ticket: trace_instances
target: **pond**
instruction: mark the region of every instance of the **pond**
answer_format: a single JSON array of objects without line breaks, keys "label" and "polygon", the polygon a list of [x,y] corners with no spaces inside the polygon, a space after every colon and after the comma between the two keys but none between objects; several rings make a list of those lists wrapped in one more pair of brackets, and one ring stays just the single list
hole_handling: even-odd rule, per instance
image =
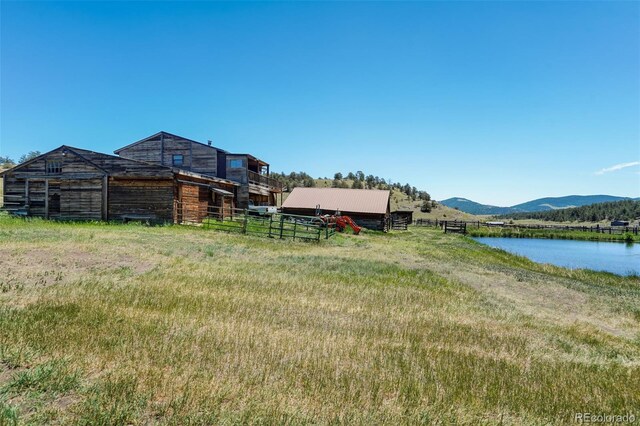
[{"label": "pond", "polygon": [[547,263],[573,269],[580,268],[610,272],[620,275],[640,274],[640,243],[630,244],[611,242],[600,242],[569,240],[485,237],[477,237],[473,239],[484,244],[526,257],[536,262]]}]

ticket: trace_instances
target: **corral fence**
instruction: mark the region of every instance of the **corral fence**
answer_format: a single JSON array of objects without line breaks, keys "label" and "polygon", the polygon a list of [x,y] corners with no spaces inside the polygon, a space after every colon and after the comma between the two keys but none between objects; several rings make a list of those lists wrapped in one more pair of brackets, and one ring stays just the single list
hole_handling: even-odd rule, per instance
[{"label": "corral fence", "polygon": [[515,229],[535,229],[554,230],[577,231],[613,234],[620,234],[631,233],[635,235],[639,234],[639,226],[601,226],[597,225],[593,226],[562,225],[546,224],[517,224],[490,222],[472,221],[460,221],[456,220],[452,221],[444,220],[418,219],[414,221],[414,226],[423,226],[438,227],[444,229],[448,227],[454,227],[463,224],[467,227],[473,227],[477,228],[484,227]]},{"label": "corral fence", "polygon": [[179,202],[175,202],[174,210],[176,223],[202,226],[203,228],[273,238],[283,239],[287,238],[311,241],[316,241],[329,238],[335,234],[336,230],[335,224],[326,224],[319,217],[279,213],[261,215],[256,212],[246,209],[238,209],[229,207],[203,206],[196,206]]},{"label": "corral fence", "polygon": [[401,217],[403,218],[391,218],[390,228],[393,230],[406,230],[408,229],[409,221],[406,217]]}]

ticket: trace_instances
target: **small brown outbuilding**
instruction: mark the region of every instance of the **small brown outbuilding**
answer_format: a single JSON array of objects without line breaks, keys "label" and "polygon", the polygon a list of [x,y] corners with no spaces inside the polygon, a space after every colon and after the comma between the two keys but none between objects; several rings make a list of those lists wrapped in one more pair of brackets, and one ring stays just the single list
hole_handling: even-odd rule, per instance
[{"label": "small brown outbuilding", "polygon": [[343,215],[348,215],[359,225],[370,229],[387,231],[389,226],[390,208],[390,191],[384,190],[349,189],[337,188],[309,188],[297,187],[291,192],[282,205],[282,211],[286,213],[312,216],[318,214],[334,214],[338,212]]}]

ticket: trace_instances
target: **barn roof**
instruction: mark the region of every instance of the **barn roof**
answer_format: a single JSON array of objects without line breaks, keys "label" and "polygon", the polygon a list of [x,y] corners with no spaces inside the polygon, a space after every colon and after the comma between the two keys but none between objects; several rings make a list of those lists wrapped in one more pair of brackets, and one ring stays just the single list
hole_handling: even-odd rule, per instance
[{"label": "barn roof", "polygon": [[188,176],[238,186],[238,183],[225,179],[172,167],[158,165],[97,152],[71,147],[65,147],[108,173],[111,176],[116,176],[120,177],[145,175],[164,176],[172,177],[174,173],[180,175]]},{"label": "barn roof", "polygon": [[132,160],[116,156],[105,154],[83,149],[67,146],[63,146],[62,148],[74,153],[85,160],[104,171],[110,176],[124,177],[131,176],[138,176],[171,177],[173,173],[169,167],[160,166],[144,162]]},{"label": "barn roof", "polygon": [[322,210],[339,210],[343,212],[363,213],[386,214],[389,205],[390,191],[384,190],[349,189],[337,188],[310,188],[296,187],[286,199],[282,206],[285,209],[315,209],[318,204]]},{"label": "barn roof", "polygon": [[118,154],[121,151],[139,144],[146,141],[154,139],[162,135],[169,136],[173,138],[181,139],[207,147],[224,153],[228,152],[224,150],[211,145],[200,142],[187,138],[164,131],[161,131],[154,134],[115,150],[114,153]]},{"label": "barn roof", "polygon": [[210,176],[171,167],[158,165],[107,154],[100,153],[70,146],[63,145],[58,148],[43,154],[28,161],[17,165],[10,169],[0,172],[0,176],[23,167],[55,152],[61,151],[63,153],[68,152],[78,157],[82,160],[92,165],[106,174],[115,177],[150,177],[171,178],[175,174],[187,176],[238,186],[238,183],[225,179]]}]

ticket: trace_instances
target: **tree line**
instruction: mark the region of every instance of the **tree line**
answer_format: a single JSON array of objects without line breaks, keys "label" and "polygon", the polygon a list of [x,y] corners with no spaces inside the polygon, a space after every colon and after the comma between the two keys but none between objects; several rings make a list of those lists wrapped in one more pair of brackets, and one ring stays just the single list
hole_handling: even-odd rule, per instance
[{"label": "tree line", "polygon": [[41,155],[41,151],[31,151],[25,154],[24,154],[19,158],[18,163],[11,158],[7,156],[0,156],[0,166],[8,167],[12,167],[16,165],[16,164],[20,164],[30,160]]},{"label": "tree line", "polygon": [[[331,180],[331,187],[336,188],[366,189],[395,190],[402,192],[412,201],[422,200],[421,211],[426,212],[430,211],[436,204],[427,191],[419,190],[414,186],[407,183],[392,182],[371,174],[367,175],[362,171],[344,173],[338,172],[335,173],[332,180],[327,177],[317,179]],[[316,179],[305,172],[292,172],[287,174],[282,172],[280,173],[272,173],[271,177],[281,182],[285,191],[290,191],[297,187],[313,187],[317,186]]]},{"label": "tree line", "polygon": [[[367,175],[361,171],[345,173],[336,172],[330,185],[335,188],[370,189],[390,190],[394,189],[404,193],[413,200],[431,201],[431,195],[426,191],[420,190],[408,183],[404,184],[396,182],[387,181],[383,178],[369,174]],[[283,173],[273,173],[271,177],[281,182],[287,191],[291,191],[294,187],[316,187],[315,179],[305,172],[292,172],[288,174]],[[324,180],[330,180],[326,176]]]},{"label": "tree line", "polygon": [[598,203],[580,207],[560,209],[540,212],[531,212],[502,215],[501,218],[518,219],[536,219],[546,221],[555,221],[562,222],[573,221],[596,222],[614,219],[632,221],[640,217],[640,201],[627,200],[622,201]]}]

